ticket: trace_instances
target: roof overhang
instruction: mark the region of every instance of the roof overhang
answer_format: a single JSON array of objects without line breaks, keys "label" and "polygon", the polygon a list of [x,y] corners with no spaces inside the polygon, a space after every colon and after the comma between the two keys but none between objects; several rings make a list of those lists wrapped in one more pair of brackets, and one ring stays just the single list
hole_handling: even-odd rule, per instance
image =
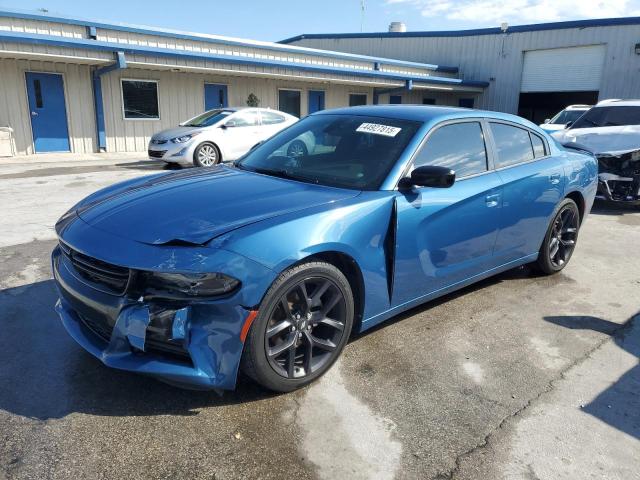
[{"label": "roof overhang", "polygon": [[[119,52],[133,56],[131,60],[127,59],[129,64],[141,68],[198,69],[203,72],[208,71],[214,72],[221,69],[233,70],[233,66],[248,66],[270,69],[275,76],[291,75],[287,72],[304,72],[307,76],[322,75],[328,78],[318,78],[317,81],[337,81],[341,79],[347,83],[369,83],[379,85],[400,83],[401,85],[408,81],[413,81],[417,88],[431,88],[440,86],[460,90],[471,89],[480,91],[488,86],[488,82],[472,81],[429,75],[390,72],[382,70],[329,66],[301,62],[274,60],[263,58],[208,53],[190,50],[180,50],[101,41],[90,39],[65,37],[18,32],[0,31],[0,41],[22,44],[51,46],[70,49],[68,54],[61,54],[70,62],[79,62],[73,51],[79,49],[89,52],[109,52],[113,55]],[[148,57],[171,58],[177,61],[192,60],[201,64],[183,66],[178,63],[172,66],[159,62],[150,61]],[[245,76],[263,76],[264,71],[255,71],[243,70],[236,73]]]}]

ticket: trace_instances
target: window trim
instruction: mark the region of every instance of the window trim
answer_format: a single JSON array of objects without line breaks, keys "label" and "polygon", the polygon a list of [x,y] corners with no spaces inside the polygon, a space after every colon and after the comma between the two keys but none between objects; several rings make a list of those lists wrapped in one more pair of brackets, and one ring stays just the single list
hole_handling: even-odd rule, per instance
[{"label": "window trim", "polygon": [[[160,121],[162,117],[161,112],[160,106],[161,104],[160,99],[160,95],[159,80],[155,79],[127,78],[120,78],[121,105],[122,117],[123,121]],[[127,118],[125,113],[123,81],[137,82],[156,83],[156,93],[158,112],[158,118]]]},{"label": "window trim", "polygon": [[[532,153],[534,153],[534,159],[501,167],[497,167],[497,162],[494,162],[494,171],[501,171],[522,165],[525,165],[551,157],[551,151],[546,138],[532,129],[520,124],[506,120],[491,118],[486,118],[487,122],[487,126],[491,140],[492,146],[496,161],[498,158],[498,153],[497,146],[490,123],[496,123],[503,124],[524,130],[528,133],[532,149]],[[545,148],[545,155],[541,157],[535,157],[535,153],[533,147],[530,136],[533,132],[535,134],[543,140],[543,144]]]},{"label": "window trim", "polygon": [[412,155],[397,181],[393,190],[398,190],[398,185],[401,179],[405,177],[412,171],[417,157],[434,132],[445,126],[462,123],[479,123],[482,131],[487,159],[487,170],[482,172],[465,176],[460,178],[456,177],[455,182],[462,181],[491,173],[495,171],[494,166],[492,145],[487,141],[487,133],[488,125],[486,125],[486,118],[480,117],[467,117],[442,121],[433,126],[423,138],[415,150]]}]

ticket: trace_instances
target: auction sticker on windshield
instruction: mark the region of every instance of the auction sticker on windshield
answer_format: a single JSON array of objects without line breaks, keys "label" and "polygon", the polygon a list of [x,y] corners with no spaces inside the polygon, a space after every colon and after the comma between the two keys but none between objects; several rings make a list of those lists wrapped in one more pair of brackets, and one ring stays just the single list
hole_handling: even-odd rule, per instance
[{"label": "auction sticker on windshield", "polygon": [[386,136],[389,137],[395,137],[401,130],[401,128],[384,125],[380,124],[368,123],[363,123],[355,130],[358,132],[368,133]]}]

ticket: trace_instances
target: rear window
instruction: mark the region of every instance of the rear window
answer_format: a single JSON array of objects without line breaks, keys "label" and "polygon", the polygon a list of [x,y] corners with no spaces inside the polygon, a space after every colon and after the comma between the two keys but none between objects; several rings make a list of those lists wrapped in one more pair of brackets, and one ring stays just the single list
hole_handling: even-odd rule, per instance
[{"label": "rear window", "polygon": [[579,128],[586,128],[629,125],[640,125],[640,106],[608,106],[604,107],[594,107],[587,112],[571,126],[572,129]]},{"label": "rear window", "polygon": [[491,127],[497,150],[498,157],[496,167],[501,168],[533,160],[534,154],[531,139],[527,130],[509,125],[497,123],[491,123]]}]

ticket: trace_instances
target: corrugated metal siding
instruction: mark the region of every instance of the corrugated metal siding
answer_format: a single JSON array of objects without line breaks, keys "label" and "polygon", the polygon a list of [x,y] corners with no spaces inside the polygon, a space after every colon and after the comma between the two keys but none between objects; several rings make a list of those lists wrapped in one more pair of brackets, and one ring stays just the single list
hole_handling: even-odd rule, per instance
[{"label": "corrugated metal siding", "polygon": [[[289,88],[301,90],[301,108],[303,116],[307,113],[308,101],[307,90],[326,90],[326,108],[331,108],[348,105],[348,93],[367,93],[368,103],[372,102],[373,88],[367,87],[290,81],[270,79],[173,72],[169,71],[154,71],[133,68],[109,73],[102,77],[102,82],[107,140],[107,150],[124,152],[145,151],[150,136],[161,129],[170,128],[204,111],[204,83],[228,84],[229,106],[244,106],[249,93],[254,93],[261,100],[260,107],[278,109],[278,88]],[[158,87],[160,115],[160,120],[124,120],[122,109],[121,79],[152,79],[158,81]]]},{"label": "corrugated metal siding", "polygon": [[362,38],[348,39],[304,39],[293,43],[301,46],[402,59],[411,61],[458,65],[461,78],[476,79],[495,79],[478,100],[478,107],[513,113],[517,112],[521,81],[524,51],[531,50],[601,44],[607,44],[607,51],[600,92],[600,99],[611,98],[640,98],[640,56],[634,53],[635,44],[640,42],[640,25],[626,25],[539,31],[508,34],[455,37]]},{"label": "corrugated metal siding", "polygon": [[35,20],[23,19],[8,17],[0,17],[0,30],[29,33],[33,34],[52,35],[61,36],[71,38],[86,38],[86,27],[78,25],[74,25]]},{"label": "corrugated metal siding", "polygon": [[8,125],[14,129],[17,154],[34,154],[28,103],[26,94],[25,71],[50,72],[63,73],[71,149],[74,153],[89,153],[95,151],[95,121],[92,88],[89,66],[85,65],[70,64],[23,60],[0,59],[0,76],[2,83],[0,90],[0,126]]}]

